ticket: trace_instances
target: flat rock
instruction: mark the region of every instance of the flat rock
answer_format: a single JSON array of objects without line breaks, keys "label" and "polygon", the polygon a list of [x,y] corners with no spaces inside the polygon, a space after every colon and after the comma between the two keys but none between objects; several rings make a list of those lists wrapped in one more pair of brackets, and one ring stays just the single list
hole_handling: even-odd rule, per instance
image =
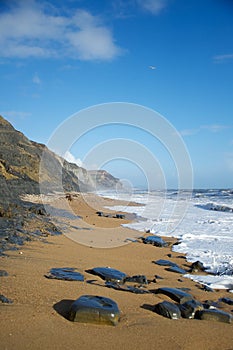
[{"label": "flat rock", "polygon": [[132,276],[129,276],[125,277],[124,282],[124,283],[129,282],[137,283],[138,284],[143,285],[143,284],[147,285],[148,283],[147,279],[145,275],[136,275]]},{"label": "flat rock", "polygon": [[166,287],[161,287],[163,288],[159,288],[153,291],[156,294],[163,294],[168,296],[169,297],[173,300],[181,304],[193,299],[192,295],[183,291],[179,289]]},{"label": "flat rock", "polygon": [[160,303],[156,305],[155,304],[154,311],[157,313],[165,317],[172,319],[177,319],[181,318],[181,313],[179,308],[176,304],[166,301],[164,301]]},{"label": "flat rock", "polygon": [[84,281],[84,275],[83,275],[74,268],[65,267],[63,268],[52,268],[47,276],[46,274],[45,276],[46,278],[53,279],[65,280],[72,281]]},{"label": "flat rock", "polygon": [[8,275],[7,271],[3,270],[0,270],[0,277],[7,276],[8,276]]},{"label": "flat rock", "polygon": [[197,311],[200,311],[204,309],[204,307],[202,303],[194,299],[193,299],[179,305],[179,308],[181,312],[182,317],[185,318],[192,319],[194,318]]},{"label": "flat rock", "polygon": [[97,267],[92,269],[86,270],[86,272],[91,274],[96,275],[102,278],[103,280],[108,281],[122,283],[124,282],[124,280],[127,276],[126,274],[118,270],[108,267]]},{"label": "flat rock", "polygon": [[150,291],[142,287],[132,286],[124,284],[120,284],[115,282],[105,282],[105,286],[111,288],[118,290],[130,292],[137,294],[143,294],[150,293]]},{"label": "flat rock", "polygon": [[118,219],[125,219],[125,215],[123,214],[116,214],[114,217]]},{"label": "flat rock", "polygon": [[0,295],[0,300],[2,303],[11,304],[14,302],[10,299],[9,299],[3,295],[1,293]]},{"label": "flat rock", "polygon": [[117,303],[111,299],[105,297],[99,296],[87,295],[83,295],[74,302],[71,307],[69,314],[69,319],[75,322],[90,323],[110,325],[117,325],[120,317],[120,312]]},{"label": "flat rock", "polygon": [[200,310],[197,314],[197,317],[202,320],[207,320],[221,322],[228,323],[232,323],[233,321],[233,316],[229,313],[216,309],[205,309],[201,311]]},{"label": "flat rock", "polygon": [[152,235],[153,236],[149,236],[145,238],[143,236],[142,240],[144,244],[151,244],[158,247],[164,247],[168,246],[167,242],[165,242],[162,238],[158,236]]},{"label": "flat rock", "polygon": [[165,269],[168,271],[181,274],[185,274],[187,271],[178,266],[172,266],[168,268]]},{"label": "flat rock", "polygon": [[224,297],[219,300],[219,301],[223,302],[229,305],[233,305],[233,299]]},{"label": "flat rock", "polygon": [[162,259],[158,259],[160,260],[152,261],[153,263],[161,266],[166,266],[177,267],[179,266],[175,263],[168,260]]}]

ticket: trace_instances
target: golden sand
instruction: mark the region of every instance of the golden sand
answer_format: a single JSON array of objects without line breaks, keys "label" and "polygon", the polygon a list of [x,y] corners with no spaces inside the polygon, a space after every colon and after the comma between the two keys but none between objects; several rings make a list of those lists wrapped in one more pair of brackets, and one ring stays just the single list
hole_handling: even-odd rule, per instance
[{"label": "golden sand", "polygon": [[[123,349],[135,349],[146,350],[150,349],[183,350],[193,349],[204,350],[228,350],[233,349],[233,325],[216,322],[184,319],[172,320],[163,317],[152,311],[154,305],[161,301],[169,299],[161,294],[135,294],[111,289],[104,287],[104,282],[99,277],[88,274],[84,270],[99,266],[108,266],[123,271],[129,275],[144,274],[149,279],[153,279],[156,274],[164,278],[157,279],[157,283],[151,283],[147,289],[153,289],[161,287],[190,288],[190,292],[194,297],[203,302],[208,299],[215,301],[224,296],[229,298],[229,293],[223,291],[207,292],[202,289],[200,285],[175,273],[166,271],[164,267],[153,264],[151,260],[168,259],[167,254],[171,253],[171,248],[160,248],[140,243],[126,243],[124,238],[140,236],[138,232],[119,226],[128,220],[117,219],[108,217],[99,217],[95,211],[101,209],[106,213],[112,213],[102,206],[113,204],[111,200],[97,199],[91,194],[87,201],[80,196],[76,196],[69,204],[75,214],[80,215],[83,219],[69,219],[64,216],[56,219],[63,225],[65,235],[47,237],[47,243],[36,241],[28,243],[19,251],[13,251],[7,252],[9,256],[0,258],[1,268],[8,272],[9,276],[1,278],[1,288],[0,293],[13,300],[14,304],[8,305],[4,304],[0,305],[0,349],[20,350],[33,349]],[[85,294],[98,295],[107,297],[116,301],[121,311],[121,319],[117,327],[89,324],[84,324],[68,321],[64,316],[66,309],[72,301]],[[76,282],[46,279],[44,275],[53,267],[75,267],[85,275],[85,282]],[[183,257],[173,251],[171,260],[187,270],[189,265]],[[49,204],[65,211],[66,203],[59,198]],[[224,310],[230,312],[233,306],[222,304]],[[102,248],[96,248],[97,242]],[[83,236],[83,243],[79,241]]]}]

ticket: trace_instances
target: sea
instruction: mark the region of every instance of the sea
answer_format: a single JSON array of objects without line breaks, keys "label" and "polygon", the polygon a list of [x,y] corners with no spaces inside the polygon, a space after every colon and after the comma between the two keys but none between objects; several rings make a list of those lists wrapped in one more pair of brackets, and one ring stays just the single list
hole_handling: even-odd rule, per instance
[{"label": "sea", "polygon": [[[233,189],[208,189],[184,190],[148,191],[135,189],[130,191],[107,191],[97,193],[105,197],[126,201],[124,205],[111,207],[112,209],[136,214],[136,220],[123,226],[145,233],[149,232],[154,235],[177,238],[178,244],[173,246],[173,251],[186,254],[187,261],[192,262],[199,261],[203,263],[209,275],[197,275],[185,274],[184,277],[190,278],[213,289],[226,289],[233,292]],[[138,203],[138,206],[133,206],[132,202]]]}]

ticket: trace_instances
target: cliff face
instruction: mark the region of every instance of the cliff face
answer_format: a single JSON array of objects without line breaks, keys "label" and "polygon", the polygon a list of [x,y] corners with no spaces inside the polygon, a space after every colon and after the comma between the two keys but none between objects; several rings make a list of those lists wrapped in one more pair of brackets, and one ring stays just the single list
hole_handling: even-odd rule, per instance
[{"label": "cliff face", "polygon": [[80,181],[80,187],[82,191],[83,185],[88,187],[95,190],[99,190],[103,189],[104,190],[109,189],[113,189],[117,186],[121,188],[122,186],[121,182],[116,178],[106,171],[104,170],[89,170],[89,171],[81,167],[78,167],[76,164],[65,162],[64,165],[65,168],[76,175]]},{"label": "cliff face", "polygon": [[[0,175],[1,201],[17,197],[23,194],[39,194],[41,190],[39,183],[43,184],[42,189],[46,191],[60,190],[58,183],[61,182],[64,191],[86,191],[103,188],[110,188],[119,183],[119,180],[104,171],[100,171],[90,172],[83,168],[79,167],[75,164],[69,163],[65,160],[49,150],[45,145],[31,141],[20,132],[16,130],[10,123],[0,116]],[[41,158],[43,158],[43,168],[41,171]]]}]

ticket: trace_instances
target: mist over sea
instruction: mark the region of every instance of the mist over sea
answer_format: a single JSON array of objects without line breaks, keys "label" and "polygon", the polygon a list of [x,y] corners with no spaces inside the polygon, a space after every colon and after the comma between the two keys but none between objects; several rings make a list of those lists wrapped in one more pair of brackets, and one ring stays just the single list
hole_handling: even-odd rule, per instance
[{"label": "mist over sea", "polygon": [[[197,189],[192,191],[179,190],[157,191],[149,191],[135,190],[131,192],[103,192],[99,194],[109,198],[125,200],[128,204],[121,206],[113,206],[114,210],[129,212],[137,214],[137,221],[123,226],[143,232],[150,231],[150,233],[167,237],[175,237],[180,241],[178,245],[173,246],[173,251],[186,254],[187,260],[191,262],[200,261],[204,264],[209,274],[208,276],[186,276],[194,279],[197,281],[217,289],[228,289],[233,290],[233,189],[209,189],[201,190]],[[130,206],[130,201],[136,202],[142,204],[141,206]]]}]

